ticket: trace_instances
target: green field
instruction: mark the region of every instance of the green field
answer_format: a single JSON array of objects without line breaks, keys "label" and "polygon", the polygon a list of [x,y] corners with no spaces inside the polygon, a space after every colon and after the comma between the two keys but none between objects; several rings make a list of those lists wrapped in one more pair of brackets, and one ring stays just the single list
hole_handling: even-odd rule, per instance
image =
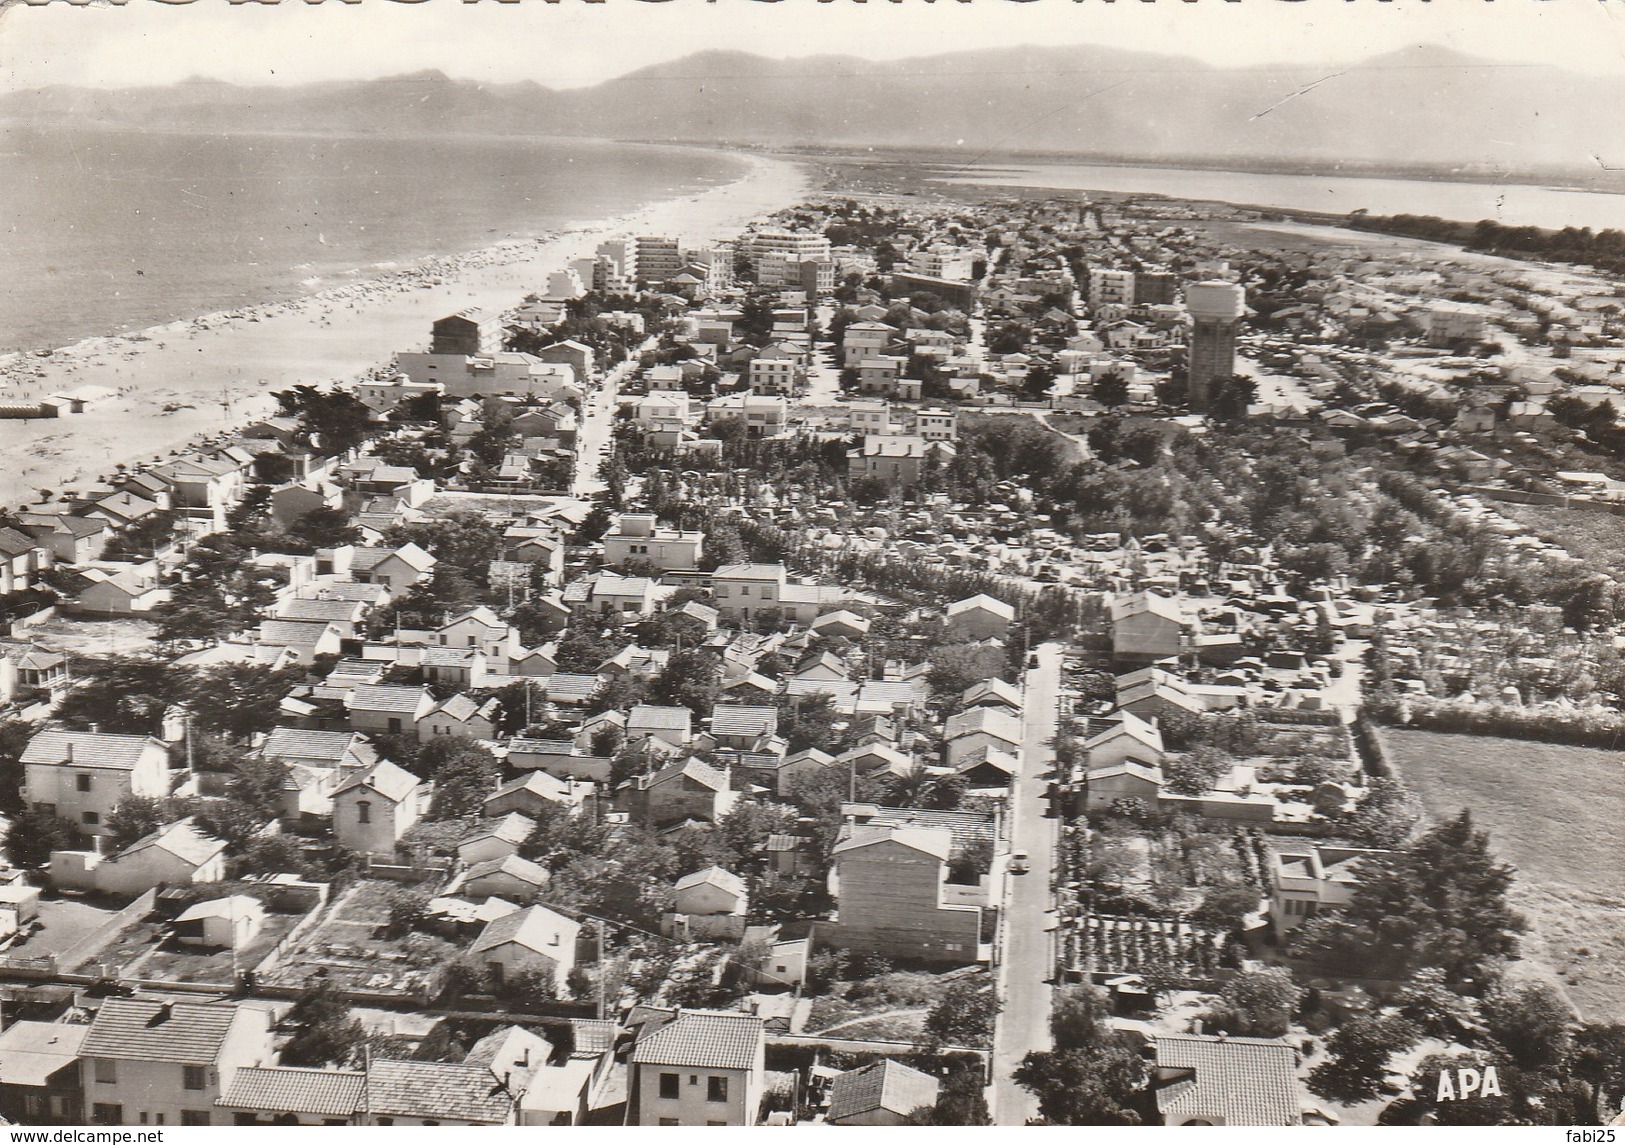
[{"label": "green field", "polygon": [[1528,916],[1533,927],[1525,939],[1524,957],[1549,969],[1588,1020],[1625,1022],[1625,832],[1620,828],[1625,806],[1625,754],[1600,750],[1490,737],[1389,730],[1383,732],[1392,758],[1430,816],[1441,819],[1469,807],[1479,828],[1489,831],[1494,852],[1519,871],[1513,902]]}]

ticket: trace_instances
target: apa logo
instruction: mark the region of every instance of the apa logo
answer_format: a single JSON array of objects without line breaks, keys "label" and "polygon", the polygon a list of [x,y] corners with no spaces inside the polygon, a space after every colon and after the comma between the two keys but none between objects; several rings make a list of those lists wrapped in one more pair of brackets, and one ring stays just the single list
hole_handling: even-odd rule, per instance
[{"label": "apa logo", "polygon": [[1436,1100],[1440,1102],[1462,1100],[1478,1097],[1501,1096],[1502,1092],[1499,1083],[1496,1067],[1492,1065],[1486,1067],[1482,1072],[1472,1067],[1462,1067],[1456,1070],[1453,1084],[1451,1070],[1440,1071]]}]

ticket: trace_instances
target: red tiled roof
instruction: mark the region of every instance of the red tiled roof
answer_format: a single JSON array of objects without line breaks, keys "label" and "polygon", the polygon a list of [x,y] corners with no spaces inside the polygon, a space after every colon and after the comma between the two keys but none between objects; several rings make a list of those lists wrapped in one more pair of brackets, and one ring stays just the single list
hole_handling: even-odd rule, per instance
[{"label": "red tiled roof", "polygon": [[203,1064],[215,1062],[240,1007],[233,1005],[183,1003],[164,1003],[152,998],[107,998],[101,1006],[79,1050],[82,1057],[188,1064]]},{"label": "red tiled roof", "polygon": [[1294,1049],[1282,1040],[1192,1035],[1165,1035],[1156,1038],[1156,1065],[1160,1082],[1156,1089],[1157,1106],[1167,1124],[1180,1124],[1194,1119],[1235,1126],[1285,1126],[1302,1124],[1304,1098],[1297,1078]]},{"label": "red tiled roof", "polygon": [[755,1068],[758,1052],[765,1042],[763,1021],[754,1015],[709,1011],[687,1011],[638,1040],[630,1058],[633,1063],[744,1070]]},{"label": "red tiled roof", "polygon": [[365,1076],[362,1072],[296,1067],[242,1067],[237,1070],[229,1087],[216,1102],[218,1106],[269,1112],[300,1113],[330,1117],[351,1117],[362,1105],[365,1088]]},{"label": "red tiled roof", "polygon": [[939,1082],[929,1075],[889,1059],[884,1059],[869,1066],[839,1074],[831,1086],[827,1120],[835,1122],[882,1109],[905,1117],[923,1107],[934,1105],[938,1098]]},{"label": "red tiled roof", "polygon": [[370,1114],[493,1124],[507,1123],[512,1109],[512,1099],[487,1067],[462,1063],[374,1060],[366,1073],[365,1107]]}]

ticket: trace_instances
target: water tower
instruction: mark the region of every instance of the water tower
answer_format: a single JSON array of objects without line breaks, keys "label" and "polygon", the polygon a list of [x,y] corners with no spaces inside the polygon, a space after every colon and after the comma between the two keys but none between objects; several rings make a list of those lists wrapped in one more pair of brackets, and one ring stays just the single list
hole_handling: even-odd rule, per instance
[{"label": "water tower", "polygon": [[1186,288],[1185,299],[1192,321],[1188,369],[1189,403],[1192,411],[1205,413],[1208,409],[1214,384],[1234,375],[1236,334],[1245,311],[1245,295],[1242,286],[1224,281],[1208,281],[1192,284]]}]

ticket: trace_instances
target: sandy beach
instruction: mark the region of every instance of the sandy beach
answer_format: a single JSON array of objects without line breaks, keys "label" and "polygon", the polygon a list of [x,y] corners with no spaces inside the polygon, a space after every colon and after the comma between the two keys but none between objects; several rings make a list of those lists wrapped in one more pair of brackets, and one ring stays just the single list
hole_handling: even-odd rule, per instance
[{"label": "sandy beach", "polygon": [[358,378],[388,363],[396,352],[426,348],[433,319],[473,305],[500,313],[543,286],[547,273],[591,252],[602,239],[622,233],[662,233],[696,245],[733,236],[754,217],[794,203],[812,187],[807,167],[782,159],[748,155],[749,171],[735,182],[531,243],[510,243],[450,258],[430,259],[298,300],[177,322],[127,337],[90,339],[45,358],[19,355],[0,366],[0,401],[24,401],[91,384],[119,391],[119,397],[86,413],[43,420],[0,420],[0,505],[15,505],[34,500],[42,488],[58,493],[93,483],[120,464],[133,464],[169,455],[195,439],[232,429],[273,410],[272,393],[296,384],[321,384]]}]

